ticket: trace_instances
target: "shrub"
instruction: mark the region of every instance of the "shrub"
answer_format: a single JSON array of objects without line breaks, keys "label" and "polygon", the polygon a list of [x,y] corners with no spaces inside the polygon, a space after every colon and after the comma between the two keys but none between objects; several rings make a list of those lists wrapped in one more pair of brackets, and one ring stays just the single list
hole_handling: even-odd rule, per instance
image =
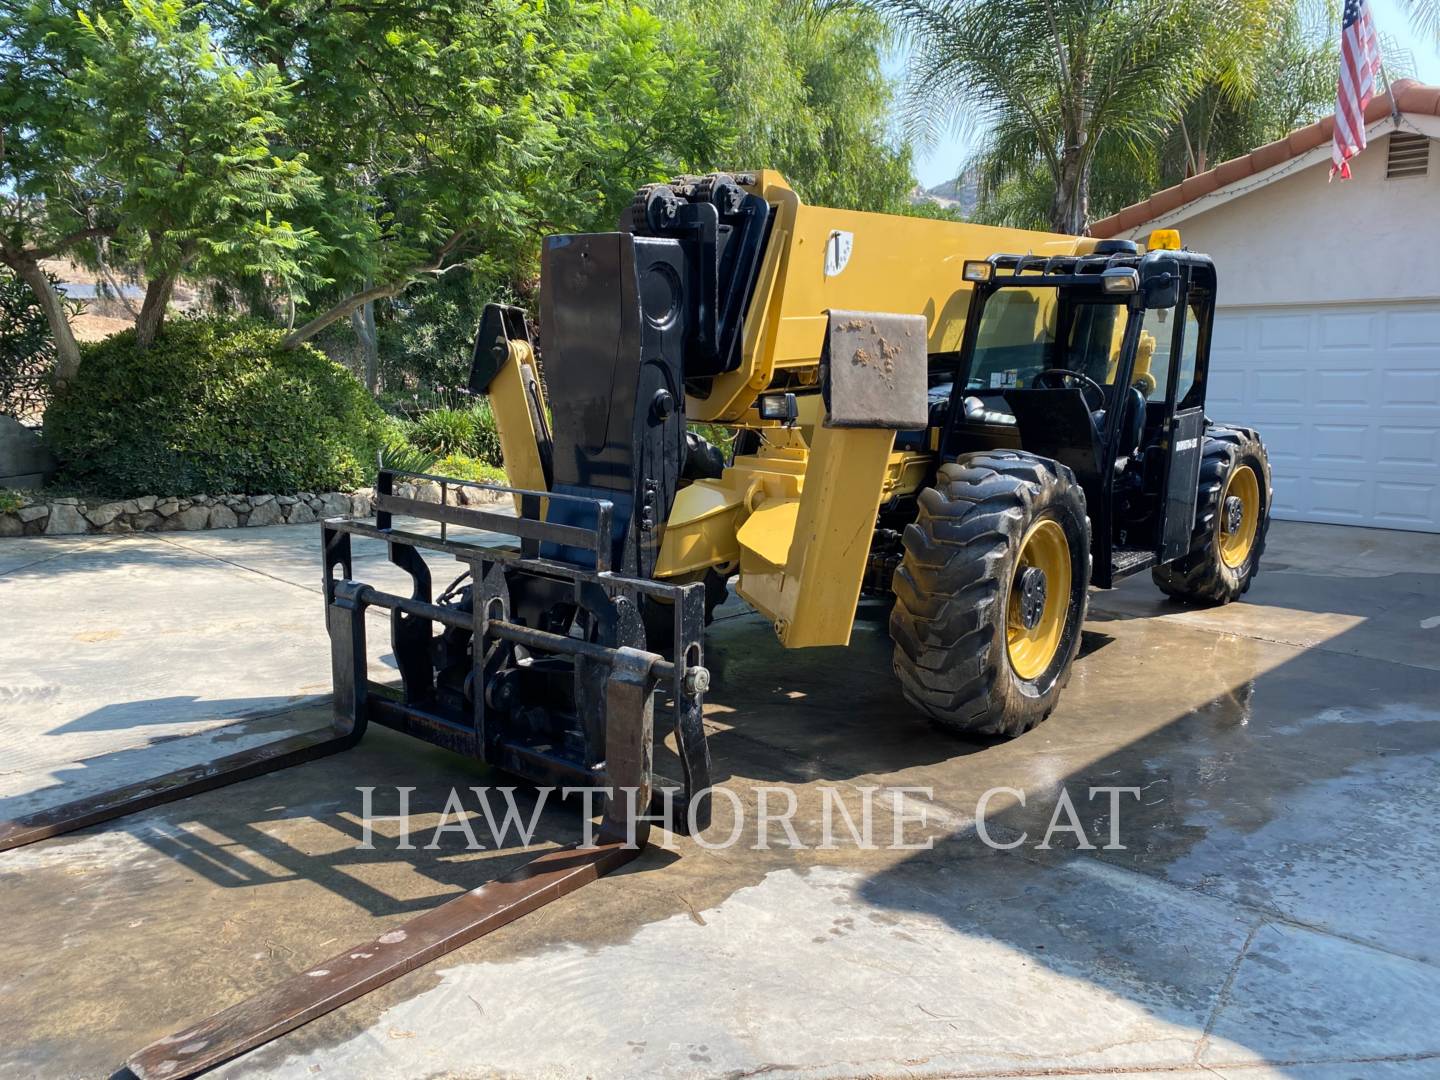
[{"label": "shrub", "polygon": [[467,408],[441,407],[425,413],[412,423],[409,430],[409,441],[418,449],[440,456],[456,454],[480,459],[497,466],[502,460],[498,433],[488,400],[478,399]]},{"label": "shrub", "polygon": [[419,449],[439,456],[467,453],[472,445],[475,437],[475,420],[468,410],[449,408],[438,408],[425,413],[412,423],[409,434],[410,442]]},{"label": "shrub", "polygon": [[391,420],[384,434],[381,450],[381,463],[384,467],[409,472],[423,473],[432,471],[436,455],[414,445],[410,438],[412,425],[408,422]]},{"label": "shrub", "polygon": [[476,400],[471,410],[475,425],[475,434],[471,453],[476,457],[494,466],[501,466],[503,459],[498,431],[490,403],[487,398],[481,398]]},{"label": "shrub", "polygon": [[451,454],[435,462],[429,471],[437,475],[463,480],[502,485],[509,483],[503,469],[479,459],[459,454]]},{"label": "shrub", "polygon": [[516,298],[508,282],[513,275],[506,266],[488,270],[475,268],[448,273],[427,286],[411,288],[390,301],[377,305],[381,385],[396,390],[465,385],[470,371],[473,346],[484,304],[488,301],[515,302]]},{"label": "shrub", "polygon": [[60,481],[118,497],[212,493],[278,493],[354,489],[373,478],[386,418],[355,377],[311,347],[281,349],[282,332],[251,322],[198,319],[171,321],[150,350],[137,350],[133,330],[84,348],[79,377],[56,398],[46,415],[45,433],[61,462]]}]

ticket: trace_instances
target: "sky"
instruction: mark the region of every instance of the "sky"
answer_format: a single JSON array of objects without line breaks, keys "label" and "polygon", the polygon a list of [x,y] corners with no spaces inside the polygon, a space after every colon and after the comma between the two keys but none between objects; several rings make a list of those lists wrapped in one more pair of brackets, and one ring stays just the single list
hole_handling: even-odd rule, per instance
[{"label": "sky", "polygon": [[[1398,0],[1370,0],[1377,28],[1382,36],[1406,43],[1412,54],[1413,77],[1424,83],[1440,86],[1440,49],[1433,40],[1427,42],[1415,33]],[[968,157],[969,145],[959,137],[949,137],[928,152],[916,150],[915,169],[922,186],[929,188],[954,178]],[[893,77],[899,74],[903,65],[903,58],[896,57],[885,68]]]}]

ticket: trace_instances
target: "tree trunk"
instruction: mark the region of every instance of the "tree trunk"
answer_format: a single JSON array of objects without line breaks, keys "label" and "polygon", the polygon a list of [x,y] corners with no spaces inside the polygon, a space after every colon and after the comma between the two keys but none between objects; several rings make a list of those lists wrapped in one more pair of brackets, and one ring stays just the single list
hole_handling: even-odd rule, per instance
[{"label": "tree trunk", "polygon": [[374,313],[374,301],[367,301],[351,313],[352,326],[360,343],[363,359],[364,383],[373,396],[378,393],[379,369],[378,342]]},{"label": "tree trunk", "polygon": [[297,329],[290,332],[282,342],[282,348],[294,348],[308,340],[333,323],[348,316],[375,300],[392,298],[405,290],[409,283],[407,278],[389,284],[367,288],[350,296]]},{"label": "tree trunk", "polygon": [[1051,228],[1056,232],[1080,236],[1085,227],[1088,211],[1089,172],[1080,146],[1066,146],[1062,153],[1051,211]]},{"label": "tree trunk", "polygon": [[61,299],[47,276],[36,260],[23,256],[4,260],[32,290],[46,316],[56,347],[56,363],[53,375],[58,386],[73,381],[78,373],[80,362],[78,345],[71,328]]},{"label": "tree trunk", "polygon": [[162,326],[168,304],[175,284],[176,276],[171,272],[152,279],[148,282],[146,292],[137,322],[137,344],[139,348],[146,349],[154,342]]}]

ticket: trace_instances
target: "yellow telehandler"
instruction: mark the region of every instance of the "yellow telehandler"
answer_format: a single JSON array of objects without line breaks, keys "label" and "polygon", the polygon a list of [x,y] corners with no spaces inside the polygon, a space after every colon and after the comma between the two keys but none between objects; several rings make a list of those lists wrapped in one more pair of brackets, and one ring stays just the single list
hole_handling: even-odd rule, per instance
[{"label": "yellow telehandler", "polygon": [[[1050,713],[1077,650],[1089,586],[1105,587],[1146,568],[1165,592],[1186,600],[1221,604],[1242,594],[1256,571],[1268,524],[1271,482],[1264,448],[1254,431],[1209,425],[1203,416],[1215,284],[1214,264],[1165,233],[1144,254],[1131,244],[805,206],[775,172],[750,175],[687,178],[641,191],[620,234],[549,238],[545,252],[540,329],[554,424],[548,425],[533,341],[519,312],[488,312],[470,387],[493,401],[509,476],[518,487],[613,498],[622,511],[612,524],[627,572],[659,581],[704,583],[708,615],[735,573],[739,595],[770,619],[782,646],[846,645],[862,589],[895,596],[890,624],[901,691],[915,707],[949,729],[1015,736]],[[684,427],[686,421],[725,426],[734,452],[726,456]],[[649,644],[668,646],[668,626],[645,601]]]}]

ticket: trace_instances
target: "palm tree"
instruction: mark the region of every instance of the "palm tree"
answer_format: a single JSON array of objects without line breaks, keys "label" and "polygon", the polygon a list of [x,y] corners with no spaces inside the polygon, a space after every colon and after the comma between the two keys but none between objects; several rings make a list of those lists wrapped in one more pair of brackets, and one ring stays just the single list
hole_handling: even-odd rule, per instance
[{"label": "palm tree", "polygon": [[1093,172],[1102,155],[1128,149],[1137,156],[1163,138],[1199,88],[1212,82],[1229,92],[1241,91],[1258,76],[1254,59],[1272,35],[1276,12],[1290,10],[1283,0],[876,0],[874,5],[891,17],[913,47],[904,103],[908,128],[923,141],[942,127],[985,130],[984,171],[991,180],[1041,173],[1049,193],[1048,226],[1059,232],[1081,233],[1087,221]]},{"label": "palm tree", "polygon": [[1440,0],[1401,0],[1401,6],[1406,9],[1416,30],[1440,46]]}]

